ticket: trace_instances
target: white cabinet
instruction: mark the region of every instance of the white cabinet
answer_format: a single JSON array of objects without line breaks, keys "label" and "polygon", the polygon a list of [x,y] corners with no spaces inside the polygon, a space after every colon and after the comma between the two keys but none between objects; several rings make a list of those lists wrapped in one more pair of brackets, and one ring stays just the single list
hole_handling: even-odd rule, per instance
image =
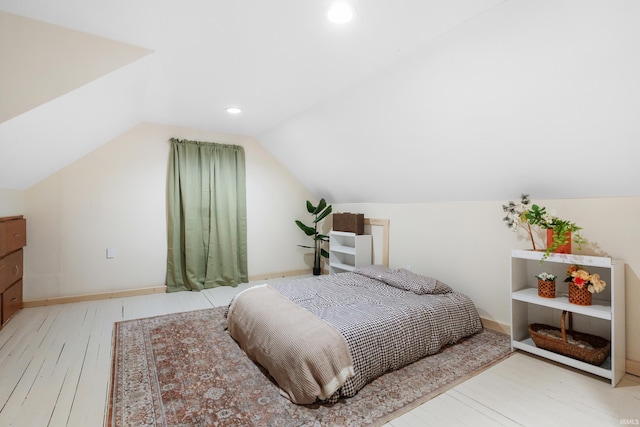
[{"label": "white cabinet", "polygon": [[359,235],[349,232],[334,231],[330,230],[330,245],[329,250],[330,256],[329,261],[331,274],[355,270],[355,268],[372,264],[372,239],[371,235]]},{"label": "white cabinet", "polygon": [[[511,329],[512,347],[609,379],[613,387],[618,384],[625,372],[625,301],[624,262],[605,257],[587,256],[572,254],[552,254],[541,263],[543,252],[523,250],[513,250],[511,256]],[[559,327],[563,309],[573,313],[573,330],[600,336],[611,341],[611,355],[600,367],[537,347],[529,337],[528,324],[539,323]],[[593,294],[592,306],[580,306],[568,302],[568,284],[563,282],[566,277],[566,270],[570,264],[581,265],[591,273],[598,273],[608,285],[603,292]],[[542,298],[537,295],[537,276],[541,271],[557,275],[556,286],[556,298]]]}]

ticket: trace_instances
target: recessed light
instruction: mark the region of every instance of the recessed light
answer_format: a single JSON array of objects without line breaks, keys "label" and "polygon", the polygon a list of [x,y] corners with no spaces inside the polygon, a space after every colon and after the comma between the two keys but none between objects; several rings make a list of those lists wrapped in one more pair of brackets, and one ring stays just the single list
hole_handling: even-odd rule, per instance
[{"label": "recessed light", "polygon": [[340,2],[338,3],[334,3],[329,9],[327,15],[328,19],[332,22],[336,24],[343,24],[348,22],[352,20],[354,12],[352,6],[346,3]]},{"label": "recessed light", "polygon": [[242,109],[238,107],[232,106],[228,107],[227,106],[226,111],[230,114],[238,114],[242,112]]}]

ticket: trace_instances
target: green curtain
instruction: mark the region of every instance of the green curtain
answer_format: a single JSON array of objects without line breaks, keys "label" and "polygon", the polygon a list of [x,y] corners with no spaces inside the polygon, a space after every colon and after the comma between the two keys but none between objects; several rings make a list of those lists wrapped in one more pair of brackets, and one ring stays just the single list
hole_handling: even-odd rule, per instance
[{"label": "green curtain", "polygon": [[220,286],[233,286],[248,282],[247,263],[245,161],[244,148],[240,146],[174,139],[170,139],[171,149],[168,179],[168,237],[167,292],[198,290]]}]

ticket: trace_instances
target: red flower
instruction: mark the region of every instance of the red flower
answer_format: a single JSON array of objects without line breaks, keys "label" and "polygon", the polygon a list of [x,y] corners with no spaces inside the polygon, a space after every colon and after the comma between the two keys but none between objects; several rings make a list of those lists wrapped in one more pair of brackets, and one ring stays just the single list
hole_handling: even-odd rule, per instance
[{"label": "red flower", "polygon": [[573,281],[579,288],[582,288],[584,286],[585,282],[585,280],[579,277],[575,277],[574,276]]}]

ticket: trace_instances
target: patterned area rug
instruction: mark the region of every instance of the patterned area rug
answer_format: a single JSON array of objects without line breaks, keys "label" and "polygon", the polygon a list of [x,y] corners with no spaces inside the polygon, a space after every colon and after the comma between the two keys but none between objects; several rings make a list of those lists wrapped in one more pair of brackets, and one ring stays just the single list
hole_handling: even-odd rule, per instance
[{"label": "patterned area rug", "polygon": [[259,366],[250,361],[225,330],[224,308],[220,307],[115,323],[112,376],[108,420],[110,426],[379,426],[482,371],[510,354],[509,336],[486,330],[402,369],[385,375],[370,383],[355,396],[332,405],[296,405],[280,395],[278,388]]}]

